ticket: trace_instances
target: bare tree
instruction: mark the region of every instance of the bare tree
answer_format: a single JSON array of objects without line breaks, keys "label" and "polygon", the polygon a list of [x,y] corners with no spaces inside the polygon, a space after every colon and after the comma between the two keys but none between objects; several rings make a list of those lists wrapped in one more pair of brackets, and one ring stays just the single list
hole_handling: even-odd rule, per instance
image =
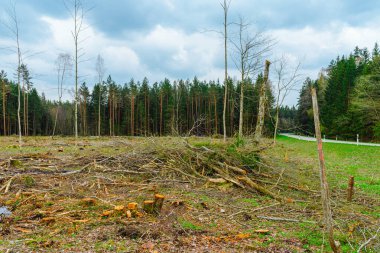
[{"label": "bare tree", "polygon": [[102,85],[105,72],[104,61],[104,60],[100,54],[99,54],[97,58],[96,65],[96,69],[98,80],[99,89],[98,100],[98,137],[100,137],[101,133],[101,103]]},{"label": "bare tree", "polygon": [[8,18],[7,22],[4,22],[4,24],[11,34],[15,43],[14,50],[17,56],[17,68],[16,70],[17,74],[18,96],[18,105],[17,112],[18,126],[19,144],[20,148],[22,145],[22,138],[21,119],[20,115],[21,105],[21,70],[22,58],[22,54],[20,46],[19,26],[19,22],[16,10],[16,6],[14,2],[11,2],[11,5],[8,11]]},{"label": "bare tree", "polygon": [[227,52],[228,32],[227,30],[228,26],[228,13],[231,0],[224,0],[221,4],[224,14],[224,34],[223,32],[224,38],[224,54],[225,68],[224,89],[224,94],[223,115],[223,126],[224,142],[226,142],[227,133],[226,126],[226,112],[227,108],[228,88],[228,83],[227,85],[228,79],[228,59]]},{"label": "bare tree", "polygon": [[285,98],[289,95],[289,93],[294,87],[297,83],[300,76],[298,72],[299,71],[300,63],[298,63],[294,69],[289,70],[288,59],[283,55],[280,60],[275,63],[275,71],[277,79],[277,83],[276,87],[277,91],[276,108],[275,122],[274,137],[274,144],[276,144],[276,140],[279,122],[279,110],[283,103]]},{"label": "bare tree", "polygon": [[70,73],[72,69],[72,57],[67,53],[60,53],[55,63],[56,67],[57,75],[57,81],[58,101],[57,110],[56,112],[53,130],[52,134],[52,138],[55,134],[55,133],[58,117],[59,109],[60,111],[61,102],[63,94],[63,86],[65,79]]},{"label": "bare tree", "polygon": [[75,76],[75,95],[74,100],[75,106],[74,113],[75,113],[74,117],[75,125],[74,123],[75,136],[76,140],[78,137],[78,103],[79,99],[78,94],[78,81],[79,77],[78,73],[78,69],[79,59],[84,55],[80,52],[83,50],[79,47],[80,41],[80,36],[84,29],[83,24],[85,11],[84,10],[83,5],[81,0],[65,0],[64,4],[72,17],[74,24],[74,30],[71,32],[73,37],[75,50],[74,51]]},{"label": "bare tree", "polygon": [[241,16],[237,24],[239,29],[238,34],[238,39],[235,41],[231,41],[235,49],[234,52],[235,52],[233,60],[235,64],[241,75],[240,103],[239,110],[239,133],[238,131],[239,138],[243,138],[244,106],[244,91],[245,85],[248,80],[250,76],[254,76],[261,68],[261,64],[263,56],[270,51],[273,44],[271,39],[262,32],[252,32],[250,28],[250,24],[245,21]]}]

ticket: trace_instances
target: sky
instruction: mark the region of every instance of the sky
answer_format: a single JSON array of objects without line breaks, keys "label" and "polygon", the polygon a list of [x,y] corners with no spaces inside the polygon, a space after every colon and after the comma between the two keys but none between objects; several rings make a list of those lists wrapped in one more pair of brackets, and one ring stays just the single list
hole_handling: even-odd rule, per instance
[{"label": "sky", "polygon": [[[97,56],[101,55],[105,60],[106,76],[110,75],[119,84],[124,84],[132,78],[137,81],[147,77],[151,84],[168,78],[172,81],[179,79],[191,79],[195,76],[202,80],[224,80],[224,50],[223,38],[217,31],[223,30],[223,11],[219,0],[83,0],[86,11],[83,24],[85,28],[80,35],[80,48],[84,54],[81,58],[79,66],[80,82],[86,82],[90,89],[97,80],[95,67]],[[234,39],[237,27],[233,24],[242,17],[250,23],[250,31],[252,35],[258,31],[273,39],[275,43],[270,53],[265,57],[274,62],[270,71],[272,83],[276,83],[275,66],[281,57],[286,57],[288,74],[300,63],[299,73],[301,77],[295,88],[285,100],[284,105],[297,105],[298,91],[306,77],[317,78],[319,71],[339,55],[348,55],[357,45],[361,48],[367,47],[371,51],[375,43],[380,40],[380,1],[372,0],[361,1],[351,0],[265,0],[231,0],[229,12],[229,36]],[[23,61],[28,65],[33,77],[33,85],[49,99],[57,99],[57,76],[55,62],[60,53],[74,54],[74,45],[71,33],[74,23],[69,11],[64,4],[64,0],[14,0],[19,23],[20,48],[23,54]],[[10,0],[0,0],[0,69],[4,69],[12,80],[17,66],[17,55],[9,49],[14,49],[15,43],[11,33],[3,24],[7,24]],[[233,61],[234,47],[229,42],[229,75],[238,80],[239,73]],[[65,99],[72,99],[72,90],[74,86],[74,77],[70,76],[65,83]]]}]

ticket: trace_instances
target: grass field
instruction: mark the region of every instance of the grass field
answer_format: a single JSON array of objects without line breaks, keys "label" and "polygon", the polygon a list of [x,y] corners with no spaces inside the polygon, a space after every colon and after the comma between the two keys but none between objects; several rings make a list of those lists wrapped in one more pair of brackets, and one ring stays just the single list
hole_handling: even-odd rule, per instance
[{"label": "grass field", "polygon": [[[319,191],[319,172],[315,143],[305,142],[279,136],[277,145],[273,147],[268,139],[259,146],[248,138],[244,142],[231,139],[226,143],[219,139],[193,137],[185,139],[175,137],[155,138],[83,138],[77,142],[72,138],[58,138],[53,140],[47,137],[27,138],[22,149],[18,149],[16,137],[0,138],[0,207],[5,206],[12,212],[12,216],[0,218],[0,251],[29,252],[237,252],[329,252],[330,248],[323,233],[322,214]],[[380,167],[380,148],[332,144],[325,144],[325,149],[332,204],[336,226],[336,237],[342,245],[342,252],[354,252],[379,227],[380,211],[379,173]],[[249,188],[236,176],[231,181],[213,182],[208,179],[220,179],[222,175],[215,172],[215,163],[221,168],[227,164],[244,171],[249,178],[283,200],[279,201]],[[164,194],[165,202],[160,215],[147,214],[141,209],[143,201],[151,199],[155,193]],[[351,175],[355,177],[357,187],[353,202],[346,202],[347,179]],[[137,202],[140,208],[132,217],[128,217],[125,207],[131,202]],[[363,252],[380,252],[380,243],[374,239]],[[230,179],[234,173],[230,172],[225,178]]]},{"label": "grass field", "polygon": [[[373,147],[350,145],[345,144],[323,143],[324,151],[328,172],[329,180],[334,186],[338,186],[343,188],[347,187],[347,183],[349,176],[354,176],[358,188],[364,192],[380,196],[380,147]],[[282,144],[283,144],[288,152],[289,157],[302,161],[309,158],[317,157],[316,148],[316,144],[312,142],[302,141],[286,137],[280,136],[278,140]]]}]

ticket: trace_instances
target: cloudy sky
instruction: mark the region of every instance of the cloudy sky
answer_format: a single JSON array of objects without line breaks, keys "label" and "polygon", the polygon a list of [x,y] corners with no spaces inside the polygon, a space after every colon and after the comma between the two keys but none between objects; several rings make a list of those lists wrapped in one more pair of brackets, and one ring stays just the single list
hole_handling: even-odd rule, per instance
[{"label": "cloudy sky", "polygon": [[[151,83],[161,80],[166,77],[172,80],[192,78],[196,76],[203,80],[218,79],[223,80],[223,41],[219,34],[211,31],[223,29],[223,11],[218,0],[85,0],[85,7],[91,10],[85,14],[84,24],[86,29],[81,35],[81,45],[85,54],[79,67],[81,81],[86,81],[91,88],[96,80],[95,64],[97,55],[101,54],[105,61],[106,75],[110,74],[117,83],[122,84],[133,78],[140,81],[146,76]],[[380,40],[380,2],[375,0],[358,1],[352,0],[231,0],[229,18],[231,22],[237,21],[240,15],[252,23],[252,30],[264,31],[278,42],[268,57],[273,60],[285,55],[288,59],[289,69],[301,62],[300,73],[305,77],[316,78],[321,68],[327,66],[331,60],[339,54],[349,54],[355,46],[373,48],[374,43]],[[34,85],[40,92],[44,92],[48,98],[54,99],[56,95],[56,73],[54,63],[59,53],[74,53],[74,47],[72,35],[73,21],[62,0],[15,0],[19,23],[21,49],[24,55],[24,60],[32,72]],[[3,48],[15,45],[11,33],[2,25],[0,31],[0,69],[6,70],[13,79],[17,59],[15,54]],[[0,0],[1,5],[0,14],[2,22],[7,22],[7,6],[11,6],[9,0]],[[286,104],[292,105],[297,103],[297,90],[286,99]],[[234,64],[230,61],[230,76],[238,76]],[[65,87],[71,90],[73,81],[69,79]]]}]

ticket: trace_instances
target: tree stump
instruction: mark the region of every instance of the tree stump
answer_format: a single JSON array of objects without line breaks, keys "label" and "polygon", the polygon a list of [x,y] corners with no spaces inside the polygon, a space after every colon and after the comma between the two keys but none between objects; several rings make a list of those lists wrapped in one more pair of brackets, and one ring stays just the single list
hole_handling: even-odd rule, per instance
[{"label": "tree stump", "polygon": [[136,210],[138,205],[136,202],[130,202],[132,203],[128,203],[127,208],[127,209],[132,210]]},{"label": "tree stump", "polygon": [[154,201],[148,200],[147,200],[143,202],[143,209],[146,213],[153,214],[154,212]]},{"label": "tree stump", "polygon": [[352,176],[350,176],[348,184],[347,195],[347,201],[350,202],[351,202],[353,197],[354,191],[354,177]]},{"label": "tree stump", "polygon": [[163,206],[164,198],[165,198],[164,195],[159,194],[155,194],[154,197],[154,211],[157,215],[158,214],[160,213]]}]

